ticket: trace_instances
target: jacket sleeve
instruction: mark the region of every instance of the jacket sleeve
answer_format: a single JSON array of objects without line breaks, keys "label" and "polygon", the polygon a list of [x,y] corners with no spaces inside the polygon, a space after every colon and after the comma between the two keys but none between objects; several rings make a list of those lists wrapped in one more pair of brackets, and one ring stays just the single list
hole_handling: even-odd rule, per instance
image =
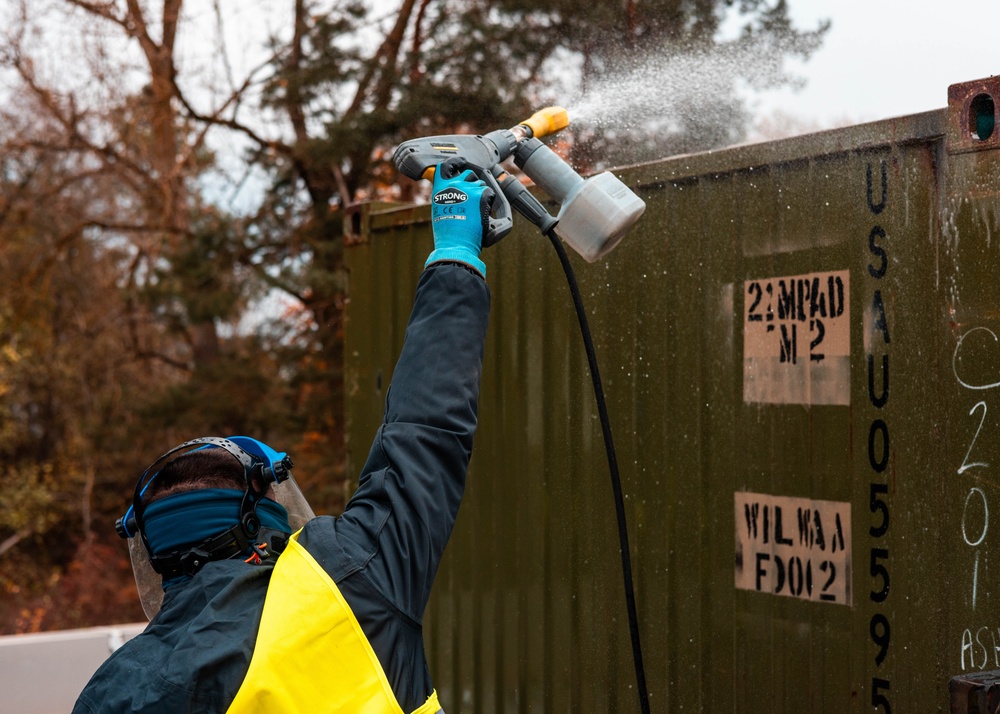
[{"label": "jacket sleeve", "polygon": [[462,265],[441,263],[429,265],[420,278],[412,311],[387,397],[384,421],[376,435],[357,490],[336,527],[342,544],[356,564],[362,564],[368,579],[401,611],[419,623],[427,602],[438,566],[458,513],[477,424],[477,408],[490,299],[488,287],[482,277]]}]

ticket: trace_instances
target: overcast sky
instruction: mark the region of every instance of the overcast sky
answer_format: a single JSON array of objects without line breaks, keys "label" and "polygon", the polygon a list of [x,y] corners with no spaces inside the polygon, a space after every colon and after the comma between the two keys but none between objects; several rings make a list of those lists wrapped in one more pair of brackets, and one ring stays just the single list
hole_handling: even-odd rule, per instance
[{"label": "overcast sky", "polygon": [[773,93],[762,101],[762,109],[777,108],[793,116],[827,126],[881,119],[946,107],[948,85],[1000,74],[1000,0],[788,0],[790,12],[800,29],[814,29],[821,18],[833,21],[822,48],[805,64],[792,67],[809,81],[806,88],[796,93],[788,91]]}]

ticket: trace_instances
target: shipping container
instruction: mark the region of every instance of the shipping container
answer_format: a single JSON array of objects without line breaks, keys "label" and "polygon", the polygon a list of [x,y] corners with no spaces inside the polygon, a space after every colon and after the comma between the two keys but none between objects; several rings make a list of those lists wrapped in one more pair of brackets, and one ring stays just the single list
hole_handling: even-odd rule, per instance
[{"label": "shipping container", "polygon": [[13,714],[57,714],[71,711],[79,695],[93,674],[114,651],[144,630],[147,622],[110,626],[106,626],[36,633],[0,636],[0,689],[3,693],[0,711]]},{"label": "shipping container", "polygon": [[[613,253],[594,265],[573,259],[595,339],[621,467],[647,682],[653,712],[935,712],[972,710],[1000,663],[1000,185],[999,77],[949,87],[947,109],[774,142],[664,159],[615,171],[648,203],[645,215]],[[521,219],[513,233],[484,253],[493,299],[475,449],[464,503],[424,621],[433,678],[448,712],[638,712],[611,486],[587,363],[564,277],[550,244]],[[350,469],[359,470],[379,422],[419,272],[432,244],[428,206],[356,206],[348,222],[350,283],[345,364]]]}]

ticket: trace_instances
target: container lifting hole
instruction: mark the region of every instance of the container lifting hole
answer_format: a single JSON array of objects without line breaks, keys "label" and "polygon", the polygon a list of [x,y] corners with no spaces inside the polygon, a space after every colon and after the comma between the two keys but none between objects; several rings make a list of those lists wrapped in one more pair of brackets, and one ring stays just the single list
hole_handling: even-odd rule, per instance
[{"label": "container lifting hole", "polygon": [[971,100],[969,115],[970,123],[970,132],[974,138],[980,141],[985,141],[992,136],[995,128],[995,102],[989,94],[980,93]]}]

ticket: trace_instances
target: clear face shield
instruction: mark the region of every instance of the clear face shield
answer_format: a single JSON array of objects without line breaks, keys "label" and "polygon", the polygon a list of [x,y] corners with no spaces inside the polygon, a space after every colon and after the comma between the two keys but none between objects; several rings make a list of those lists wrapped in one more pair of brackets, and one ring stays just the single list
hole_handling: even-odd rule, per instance
[{"label": "clear face shield", "polygon": [[142,529],[143,497],[146,489],[163,467],[172,460],[197,449],[222,447],[243,465],[247,480],[255,476],[268,486],[262,497],[272,499],[285,508],[292,534],[316,516],[291,473],[291,459],[283,452],[277,452],[253,438],[236,436],[226,439],[207,437],[187,442],[161,456],[145,471],[137,484],[132,505],[116,525],[119,535],[127,539],[134,576],[144,612],[150,621],[158,612],[163,602],[163,575],[154,568]]}]

